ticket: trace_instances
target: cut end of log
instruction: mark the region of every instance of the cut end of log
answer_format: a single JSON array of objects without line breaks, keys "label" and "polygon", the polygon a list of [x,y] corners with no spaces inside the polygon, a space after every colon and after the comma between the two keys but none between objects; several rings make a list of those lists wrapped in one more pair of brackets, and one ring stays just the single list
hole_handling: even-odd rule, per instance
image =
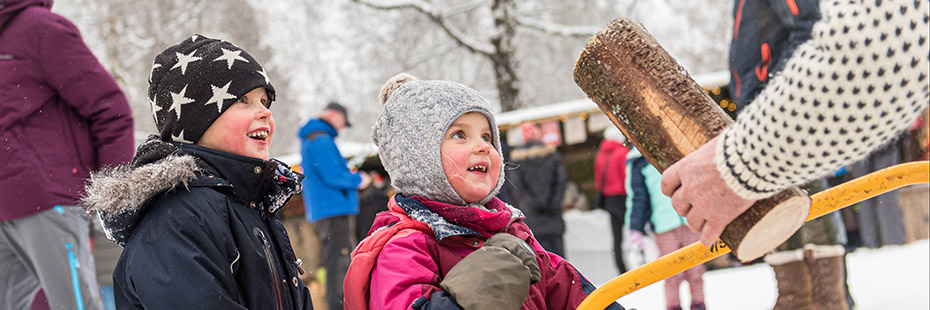
[{"label": "cut end of log", "polygon": [[811,199],[807,196],[794,196],[782,202],[759,220],[746,234],[738,246],[732,248],[733,252],[741,262],[751,261],[764,255],[789,239],[804,223],[810,211]]}]

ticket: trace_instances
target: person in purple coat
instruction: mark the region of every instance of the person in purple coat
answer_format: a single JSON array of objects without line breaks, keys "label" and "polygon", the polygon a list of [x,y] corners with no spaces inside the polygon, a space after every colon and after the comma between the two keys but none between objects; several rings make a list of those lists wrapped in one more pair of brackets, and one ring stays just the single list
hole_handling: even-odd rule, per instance
[{"label": "person in purple coat", "polygon": [[133,119],[127,100],[114,80],[85,45],[76,27],[66,19],[51,12],[52,0],[0,0],[0,159],[0,266],[0,309],[28,309],[38,289],[43,290],[52,309],[98,309],[102,308],[89,244],[88,217],[78,203],[90,171],[127,162],[133,155]]}]

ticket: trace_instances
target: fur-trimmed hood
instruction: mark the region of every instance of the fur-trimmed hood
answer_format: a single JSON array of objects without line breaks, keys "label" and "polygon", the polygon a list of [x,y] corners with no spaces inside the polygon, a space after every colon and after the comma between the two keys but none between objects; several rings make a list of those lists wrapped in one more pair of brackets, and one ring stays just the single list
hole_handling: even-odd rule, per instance
[{"label": "fur-trimmed hood", "polygon": [[162,196],[177,190],[188,190],[192,187],[211,187],[219,189],[236,201],[250,202],[264,212],[274,213],[281,209],[293,194],[300,192],[303,175],[290,170],[287,165],[274,159],[268,161],[237,155],[189,144],[162,142],[155,135],[140,146],[131,164],[102,170],[92,174],[82,201],[88,212],[97,212],[109,239],[123,246],[145,213],[146,209]]},{"label": "fur-trimmed hood", "polygon": [[556,147],[552,146],[544,145],[540,143],[535,143],[529,145],[525,147],[515,148],[511,151],[510,155],[510,159],[514,161],[519,161],[530,160],[528,159],[543,157],[556,152]]},{"label": "fur-trimmed hood", "polygon": [[108,168],[92,174],[85,196],[82,200],[84,206],[90,212],[96,212],[104,226],[108,238],[123,246],[131,234],[133,226],[141,219],[144,208],[155,196],[168,191],[180,185],[187,187],[188,183],[196,177],[196,173],[202,169],[198,166],[196,157],[186,155],[171,155],[157,162],[133,169],[128,164],[114,168]]}]

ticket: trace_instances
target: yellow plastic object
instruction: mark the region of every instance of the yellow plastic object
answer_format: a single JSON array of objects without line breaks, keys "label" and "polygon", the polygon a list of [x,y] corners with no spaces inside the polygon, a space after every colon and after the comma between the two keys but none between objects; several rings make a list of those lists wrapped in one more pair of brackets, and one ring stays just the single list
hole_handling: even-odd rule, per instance
[{"label": "yellow plastic object", "polygon": [[[627,272],[611,280],[590,294],[579,306],[578,310],[603,309],[617,299],[630,293],[727,253],[731,251],[719,238],[714,245],[705,246],[697,242],[661,257],[636,269]],[[812,196],[812,205],[808,221],[845,207],[903,186],[921,183],[930,183],[930,161],[920,161],[900,164],[874,172],[818,193]]]}]

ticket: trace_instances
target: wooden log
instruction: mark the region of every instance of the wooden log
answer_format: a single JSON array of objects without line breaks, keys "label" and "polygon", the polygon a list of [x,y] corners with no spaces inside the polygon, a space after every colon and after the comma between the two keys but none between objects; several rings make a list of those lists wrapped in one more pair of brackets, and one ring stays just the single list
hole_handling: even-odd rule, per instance
[{"label": "wooden log", "polygon": [[[638,22],[626,19],[618,19],[609,24],[592,38],[581,53],[574,68],[574,80],[624,134],[660,172],[717,135],[732,121],[691,77],[685,69],[678,64]],[[803,223],[809,212],[811,200],[805,191],[795,187],[758,202],[728,225],[720,237],[741,261],[749,261],[762,256],[788,239]]]}]

